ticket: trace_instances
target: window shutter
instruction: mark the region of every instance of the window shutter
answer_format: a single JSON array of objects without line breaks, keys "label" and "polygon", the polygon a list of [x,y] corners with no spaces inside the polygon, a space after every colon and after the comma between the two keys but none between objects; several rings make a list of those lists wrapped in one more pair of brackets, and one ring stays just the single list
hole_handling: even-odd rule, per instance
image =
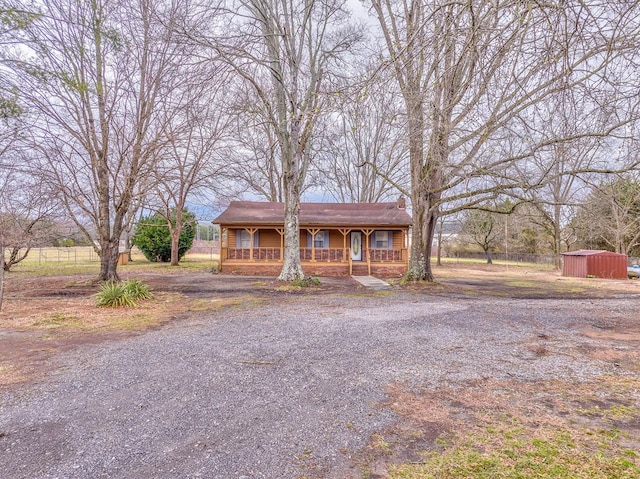
[{"label": "window shutter", "polygon": [[236,247],[238,248],[242,248],[242,231],[244,231],[240,229],[236,229]]},{"label": "window shutter", "polygon": [[307,241],[307,248],[309,248],[309,250],[312,246],[313,236],[309,231],[306,231]]},{"label": "window shutter", "polygon": [[259,231],[257,231],[254,233],[253,240],[253,247],[255,248],[259,247]]},{"label": "window shutter", "polygon": [[329,230],[324,230],[324,248],[327,249],[329,248]]},{"label": "window shutter", "polygon": [[388,249],[391,250],[393,249],[393,231],[388,231]]}]

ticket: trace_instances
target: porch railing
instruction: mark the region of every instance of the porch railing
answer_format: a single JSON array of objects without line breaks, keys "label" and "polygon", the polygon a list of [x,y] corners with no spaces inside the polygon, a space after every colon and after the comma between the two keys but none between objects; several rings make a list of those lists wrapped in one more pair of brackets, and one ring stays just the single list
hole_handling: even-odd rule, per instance
[{"label": "porch railing", "polygon": [[404,262],[407,258],[406,254],[407,250],[405,249],[369,249],[368,251],[369,257],[371,262]]},{"label": "porch railing", "polygon": [[[281,252],[280,248],[266,248],[260,247],[258,248],[253,248],[253,260],[258,261],[281,261]],[[233,248],[223,248],[223,258],[230,260],[240,260],[247,261],[251,259],[251,248]],[[226,251],[226,255],[224,255],[225,249]]]},{"label": "porch railing", "polygon": [[345,250],[342,248],[319,248],[315,249],[307,248],[300,248],[300,257],[302,261],[334,262],[341,262],[346,259]]},{"label": "porch railing", "polygon": [[[281,248],[267,248],[263,247],[253,248],[253,255],[251,255],[251,248],[241,248],[229,247],[227,248],[222,248],[221,254],[222,260],[251,261],[282,261],[281,252]],[[300,257],[302,261],[333,262],[348,262],[351,258],[350,249],[346,248],[346,256],[344,248],[320,248],[316,249],[306,248],[300,248]],[[408,258],[408,249],[370,249],[363,250],[362,261],[368,261],[374,263],[395,263],[406,262]]]}]

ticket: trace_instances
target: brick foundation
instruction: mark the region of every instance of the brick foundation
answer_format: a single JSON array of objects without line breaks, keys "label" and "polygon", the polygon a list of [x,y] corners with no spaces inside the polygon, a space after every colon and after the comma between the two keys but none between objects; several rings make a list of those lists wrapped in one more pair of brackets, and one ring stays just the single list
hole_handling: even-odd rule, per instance
[{"label": "brick foundation", "polygon": [[[227,274],[249,275],[262,276],[279,276],[282,267],[280,263],[275,264],[263,263],[240,263],[224,262],[222,266],[221,272]],[[349,268],[348,264],[342,263],[318,263],[302,262],[302,268],[306,276],[318,276],[337,277],[349,275]],[[383,278],[395,278],[402,277],[408,268],[405,264],[371,264],[371,274],[376,277]],[[368,275],[368,270],[366,264],[353,264],[353,275]]]}]

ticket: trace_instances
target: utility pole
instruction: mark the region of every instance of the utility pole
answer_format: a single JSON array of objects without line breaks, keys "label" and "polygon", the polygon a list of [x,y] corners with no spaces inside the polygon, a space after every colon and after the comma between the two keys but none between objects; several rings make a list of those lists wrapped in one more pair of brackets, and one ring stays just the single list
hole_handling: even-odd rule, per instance
[{"label": "utility pole", "polygon": [[508,258],[508,215],[506,215],[505,218],[505,257],[506,269],[508,272],[508,265],[509,267]]}]

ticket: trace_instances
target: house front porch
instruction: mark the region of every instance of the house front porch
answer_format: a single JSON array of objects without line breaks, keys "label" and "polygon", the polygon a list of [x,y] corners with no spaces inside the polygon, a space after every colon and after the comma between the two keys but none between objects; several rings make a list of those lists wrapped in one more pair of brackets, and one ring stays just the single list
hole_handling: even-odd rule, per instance
[{"label": "house front porch", "polygon": [[[370,275],[384,277],[400,277],[406,272],[408,261],[408,252],[407,248],[395,249],[380,249],[370,248],[362,250],[359,260],[354,260],[351,248],[326,248],[322,249],[308,248],[300,248],[301,265],[305,274],[312,276],[331,276]],[[221,252],[221,272],[237,274],[278,275],[282,268],[283,248],[265,247],[244,248],[232,247],[222,247]]]},{"label": "house front porch", "polygon": [[[411,219],[405,210],[404,199],[391,203],[301,203],[299,215],[299,253],[303,271],[308,276],[376,275],[382,277],[400,277],[408,270],[408,238]],[[228,208],[213,221],[221,227],[221,246],[220,271],[225,273],[279,275],[282,269],[285,245],[284,203],[232,201]]]}]

